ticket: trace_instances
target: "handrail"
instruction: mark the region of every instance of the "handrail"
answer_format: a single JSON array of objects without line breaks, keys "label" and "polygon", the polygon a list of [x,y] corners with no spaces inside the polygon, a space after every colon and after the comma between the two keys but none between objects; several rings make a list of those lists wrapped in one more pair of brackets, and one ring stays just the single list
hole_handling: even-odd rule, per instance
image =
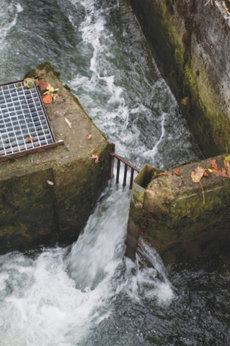
[{"label": "handrail", "polygon": [[109,178],[112,179],[113,175],[114,158],[117,159],[116,178],[116,184],[119,184],[120,172],[120,167],[121,163],[123,163],[125,167],[124,171],[123,182],[123,187],[127,186],[126,185],[127,175],[128,168],[132,169],[131,170],[130,180],[129,185],[129,189],[133,189],[132,188],[134,177],[134,172],[140,173],[139,172],[140,170],[125,160],[125,159],[118,155],[113,151],[111,151],[110,154],[110,163]]}]

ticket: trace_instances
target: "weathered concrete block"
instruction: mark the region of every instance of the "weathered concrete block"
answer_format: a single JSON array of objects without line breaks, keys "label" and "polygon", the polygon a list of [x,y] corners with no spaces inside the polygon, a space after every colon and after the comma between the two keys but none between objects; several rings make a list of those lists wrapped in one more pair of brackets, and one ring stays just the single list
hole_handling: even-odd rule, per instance
[{"label": "weathered concrete block", "polygon": [[[15,250],[25,250],[44,245],[67,244],[77,239],[89,216],[92,212],[98,197],[103,190],[107,183],[109,167],[109,154],[110,146],[103,135],[97,128],[85,112],[77,99],[61,82],[57,73],[53,69],[49,63],[43,63],[36,70],[29,72],[30,76],[39,76],[45,79],[54,87],[59,89],[57,99],[52,104],[46,105],[47,114],[53,131],[57,141],[64,140],[64,145],[53,149],[35,153],[22,157],[0,163],[0,253]],[[100,159],[97,165],[91,157],[96,150]],[[89,134],[93,135],[90,141],[86,138]],[[48,181],[52,181],[53,185],[49,185]]]},{"label": "weathered concrete block", "polygon": [[[194,259],[216,255],[221,257],[225,260],[229,261],[230,257],[229,249],[230,245],[230,178],[217,176],[210,172],[208,177],[202,177],[202,185],[192,182],[191,173],[198,165],[204,168],[211,168],[211,158],[197,163],[188,164],[180,167],[181,176],[176,175],[173,169],[166,172],[167,175],[159,175],[152,167],[152,171],[146,165],[137,177],[133,186],[129,217],[127,241],[127,254],[134,259],[140,235],[156,249],[162,257],[166,263],[172,263],[187,259]],[[223,168],[224,156],[218,156],[216,160],[220,170]]]}]

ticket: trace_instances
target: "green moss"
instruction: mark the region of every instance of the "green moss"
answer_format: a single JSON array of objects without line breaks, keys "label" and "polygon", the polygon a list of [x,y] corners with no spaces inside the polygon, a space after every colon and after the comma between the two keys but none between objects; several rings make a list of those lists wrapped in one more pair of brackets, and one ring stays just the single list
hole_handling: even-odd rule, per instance
[{"label": "green moss", "polygon": [[[171,88],[179,102],[185,97],[189,97],[190,102],[188,106],[182,108],[192,132],[193,132],[201,149],[206,156],[213,156],[228,151],[230,147],[230,122],[223,106],[219,102],[218,97],[215,92],[215,86],[212,85],[208,74],[198,56],[192,56],[191,47],[191,38],[193,33],[199,41],[201,38],[198,25],[194,25],[192,11],[195,11],[195,6],[188,7],[185,2],[179,2],[175,3],[159,0],[130,0],[140,19],[146,34],[153,46],[154,53],[161,71]],[[177,11],[180,17],[180,22],[176,13]]]}]

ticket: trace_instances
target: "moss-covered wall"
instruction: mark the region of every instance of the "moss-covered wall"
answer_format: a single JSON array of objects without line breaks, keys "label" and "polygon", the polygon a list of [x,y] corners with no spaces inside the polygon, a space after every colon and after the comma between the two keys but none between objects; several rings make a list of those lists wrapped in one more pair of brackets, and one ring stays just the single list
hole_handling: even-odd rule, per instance
[{"label": "moss-covered wall", "polygon": [[[217,256],[230,263],[230,256],[229,252],[230,242],[230,178],[217,176],[210,172],[208,177],[202,177],[202,187],[197,183],[193,182],[191,178],[191,172],[195,171],[196,167],[200,166],[207,169],[212,167],[211,160],[208,159],[197,163],[188,164],[180,167],[180,175],[177,175],[174,170],[170,170],[164,175],[153,176],[149,180],[148,185],[143,187],[141,176],[146,174],[146,168],[143,169],[137,177],[133,186],[129,217],[127,241],[127,255],[134,259],[138,243],[140,235],[157,250],[167,264],[189,259],[196,259],[200,257]],[[219,156],[215,159],[221,170],[223,168],[224,156]]]},{"label": "moss-covered wall", "polygon": [[[97,200],[107,183],[109,168],[109,156],[110,146],[103,135],[97,128],[84,110],[75,96],[62,84],[58,74],[49,63],[44,63],[35,70],[30,72],[30,76],[35,75],[47,80],[54,88],[58,88],[58,98],[51,104],[46,105],[46,110],[56,141],[63,140],[64,145],[48,150],[13,159],[0,163],[0,253],[15,250],[27,250],[45,245],[50,246],[57,243],[63,245],[70,244],[78,237],[94,207]],[[99,158],[98,164],[92,158],[92,154],[97,151]],[[91,133],[91,139],[86,138]]]},{"label": "moss-covered wall", "polygon": [[153,48],[160,69],[178,100],[190,126],[201,149],[206,156],[211,156],[229,151],[230,145],[230,63],[229,59],[230,45],[230,28],[222,2],[216,1],[214,6],[204,6],[206,0],[130,0],[135,11]]}]

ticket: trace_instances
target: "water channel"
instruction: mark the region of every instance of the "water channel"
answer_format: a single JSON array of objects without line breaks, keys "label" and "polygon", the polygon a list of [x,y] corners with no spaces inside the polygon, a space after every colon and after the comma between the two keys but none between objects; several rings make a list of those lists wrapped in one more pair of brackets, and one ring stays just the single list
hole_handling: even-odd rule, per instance
[{"label": "water channel", "polygon": [[[230,276],[224,266],[213,259],[204,263],[185,263],[165,268],[155,250],[146,246],[146,255],[152,263],[152,268],[143,267],[138,256],[135,263],[124,257],[124,243],[129,204],[129,191],[123,191],[113,186],[107,186],[78,241],[70,247],[42,249],[28,253],[10,253],[0,257],[0,346],[91,346],[106,345],[110,346],[173,345],[230,345],[230,294],[229,290]],[[18,0],[0,0],[0,83],[21,79],[27,71],[45,60],[49,60],[57,70],[61,71],[61,79],[76,93],[85,109],[109,140],[116,143],[116,151],[138,167],[147,162],[161,168],[167,168],[197,158],[197,148],[170,90],[160,75],[150,50],[127,0],[40,0],[34,1]]]}]

